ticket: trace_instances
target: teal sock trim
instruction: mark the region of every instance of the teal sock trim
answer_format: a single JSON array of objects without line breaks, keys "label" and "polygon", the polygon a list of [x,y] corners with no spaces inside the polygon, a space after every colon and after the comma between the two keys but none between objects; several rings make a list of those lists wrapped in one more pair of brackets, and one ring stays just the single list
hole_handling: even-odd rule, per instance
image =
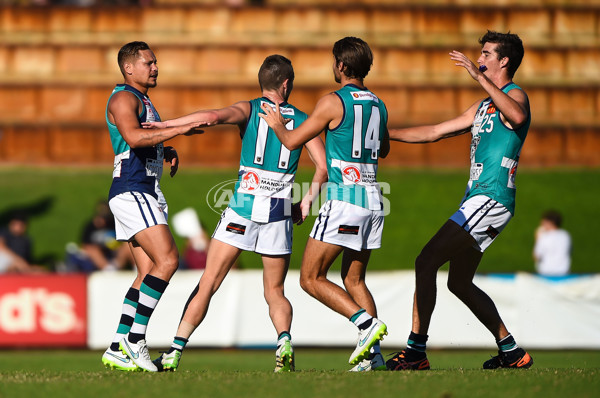
[{"label": "teal sock trim", "polygon": [[131,325],[119,324],[118,326],[117,333],[119,334],[123,334],[123,335],[127,334],[130,330],[131,329]]},{"label": "teal sock trim", "polygon": [[133,308],[137,308],[138,303],[137,301],[133,301],[126,298],[124,300],[124,304],[126,304],[132,306]]},{"label": "teal sock trim", "polygon": [[162,294],[162,293],[155,290],[150,287],[144,283],[142,283],[140,290],[140,292],[157,300],[159,300]]},{"label": "teal sock trim", "polygon": [[506,352],[514,350],[517,346],[516,342],[512,335],[509,334],[508,336],[497,342],[498,347],[502,352]]},{"label": "teal sock trim", "polygon": [[178,338],[176,336],[173,343],[179,345],[183,347],[185,347],[188,342],[188,339]]},{"label": "teal sock trim", "polygon": [[411,332],[407,341],[407,348],[411,349],[415,351],[422,352],[422,353],[426,352],[426,344],[428,337],[427,335],[423,335],[412,332]]},{"label": "teal sock trim", "polygon": [[147,326],[149,322],[150,317],[145,316],[138,313],[137,312],[134,319],[134,323]]},{"label": "teal sock trim", "polygon": [[350,317],[350,321],[353,322],[361,315],[367,311],[364,309],[360,309],[360,310],[355,313],[355,314]]}]

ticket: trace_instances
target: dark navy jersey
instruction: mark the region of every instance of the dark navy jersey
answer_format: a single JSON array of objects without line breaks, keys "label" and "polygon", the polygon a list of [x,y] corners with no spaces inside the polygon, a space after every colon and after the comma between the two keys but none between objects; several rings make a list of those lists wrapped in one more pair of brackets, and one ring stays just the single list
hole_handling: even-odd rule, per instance
[{"label": "dark navy jersey", "polygon": [[[134,191],[147,193],[158,199],[160,192],[159,182],[162,175],[164,158],[163,147],[162,143],[150,147],[136,148],[130,148],[114,124],[109,121],[108,116],[108,101],[105,115],[113,149],[115,154],[112,184],[109,193],[109,199],[124,192]],[[161,121],[160,117],[149,98],[133,87],[126,84],[118,84],[113,91],[110,98],[119,91],[128,91],[135,95],[143,106],[138,118],[139,123]]]}]

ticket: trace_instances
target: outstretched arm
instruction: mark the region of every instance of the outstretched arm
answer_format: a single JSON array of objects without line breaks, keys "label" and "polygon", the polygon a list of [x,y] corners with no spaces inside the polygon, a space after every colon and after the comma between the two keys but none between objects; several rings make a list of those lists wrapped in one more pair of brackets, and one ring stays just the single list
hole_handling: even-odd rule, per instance
[{"label": "outstretched arm", "polygon": [[250,102],[246,101],[241,101],[229,106],[221,109],[201,110],[195,112],[181,117],[160,122],[142,123],[143,127],[148,128],[163,128],[183,125],[195,122],[199,122],[206,126],[212,126],[222,124],[234,124],[238,125],[245,124],[249,116],[251,108]]},{"label": "outstretched arm", "polygon": [[527,95],[521,90],[512,90],[507,93],[505,93],[490,80],[470,59],[460,52],[453,50],[450,54],[450,58],[455,61],[455,65],[465,68],[474,80],[476,80],[489,95],[501,114],[503,119],[509,124],[512,129],[516,129],[522,125],[527,121],[529,114],[529,105]]},{"label": "outstretched arm", "polygon": [[327,182],[328,178],[326,160],[326,156],[324,144],[319,135],[305,144],[305,146],[311,159],[315,165],[315,172],[309,189],[299,204],[300,214],[297,221],[295,220],[298,225],[302,224],[308,215],[311,207],[314,201],[319,195],[323,185]]},{"label": "outstretched arm", "polygon": [[184,134],[189,135],[200,134],[204,131],[198,128],[204,126],[202,123],[196,122],[184,124],[180,126],[148,130],[141,127],[137,117],[139,112],[138,108],[140,103],[137,97],[133,94],[125,91],[121,91],[113,95],[108,106],[108,117],[110,121],[116,125],[123,138],[131,148],[146,147],[150,147],[168,140],[176,136]]},{"label": "outstretched arm", "polygon": [[267,123],[275,133],[284,146],[290,150],[297,149],[318,135],[328,127],[329,123],[337,117],[338,113],[342,113],[342,109],[341,102],[335,94],[331,93],[321,98],[317,104],[312,114],[299,126],[293,130],[286,130],[284,119],[280,112],[278,103],[274,110],[269,104],[263,103],[262,108],[265,114],[259,114]]},{"label": "outstretched arm", "polygon": [[476,112],[480,102],[480,100],[470,107],[462,114],[456,118],[433,125],[418,126],[401,129],[390,129],[389,134],[391,140],[412,143],[423,143],[436,142],[442,139],[451,137],[463,134],[469,131],[475,117]]}]

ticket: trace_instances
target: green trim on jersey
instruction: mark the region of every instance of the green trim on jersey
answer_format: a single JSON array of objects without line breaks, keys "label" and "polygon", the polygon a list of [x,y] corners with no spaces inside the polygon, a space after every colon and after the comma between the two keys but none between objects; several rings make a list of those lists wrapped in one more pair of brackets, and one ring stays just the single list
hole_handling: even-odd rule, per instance
[{"label": "green trim on jersey", "polygon": [[[131,148],[124,139],[117,128],[117,126],[109,121],[108,114],[108,105],[113,95],[114,95],[118,92],[125,90],[125,85],[120,84],[116,86],[113,90],[107,102],[107,105],[105,111],[105,117],[106,123],[108,127],[112,147],[115,155],[125,152]],[[138,118],[141,118],[144,112],[144,105],[138,96],[138,99],[142,105],[142,110],[138,116]]]},{"label": "green trim on jersey", "polygon": [[366,88],[362,89],[354,85],[347,85],[334,92],[341,99],[344,110],[343,118],[337,127],[326,132],[326,152],[329,181],[327,187],[327,199],[343,201],[366,208],[372,209],[381,203],[369,203],[369,198],[374,201],[374,196],[368,193],[364,185],[371,186],[371,190],[379,190],[376,178],[381,143],[385,134],[388,117],[387,110],[383,102]]},{"label": "green trim on jersey", "polygon": [[[302,147],[292,151],[288,150],[281,142],[271,128],[267,125],[266,121],[257,115],[265,112],[261,110],[261,103],[266,102],[274,106],[276,104],[264,97],[249,100],[251,107],[250,116],[242,136],[242,144],[240,162],[240,170],[234,193],[228,206],[243,218],[251,219],[255,195],[239,192],[240,186],[243,182],[245,168],[252,168],[285,175],[289,178],[289,174],[295,175],[301,153]],[[285,126],[290,129],[296,128],[307,119],[308,115],[289,103],[280,104],[280,111],[286,119],[292,120]],[[277,221],[284,218],[282,213],[274,216],[268,221]],[[293,183],[293,175],[290,182]]]},{"label": "green trim on jersey", "polygon": [[[463,201],[477,195],[485,195],[504,205],[514,216],[516,191],[515,180],[520,153],[529,129],[531,118],[530,110],[526,123],[514,131],[502,123],[500,113],[489,97],[481,102],[477,112],[471,130],[472,135],[471,148],[471,167],[469,184]],[[504,93],[521,88],[512,82],[501,89]]]}]

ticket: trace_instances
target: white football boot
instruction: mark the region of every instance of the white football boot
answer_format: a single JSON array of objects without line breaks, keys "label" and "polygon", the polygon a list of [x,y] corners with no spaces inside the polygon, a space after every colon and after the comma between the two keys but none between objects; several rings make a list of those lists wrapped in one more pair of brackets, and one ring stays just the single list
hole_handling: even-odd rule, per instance
[{"label": "white football boot", "polygon": [[127,336],[125,336],[120,342],[120,347],[122,352],[126,355],[140,368],[144,371],[153,372],[157,372],[158,370],[154,363],[152,362],[145,340],[140,340],[136,343],[132,343],[128,341]]},{"label": "white football boot", "polygon": [[382,340],[384,336],[388,334],[386,325],[381,321],[376,318],[372,318],[372,322],[370,326],[363,330],[359,330],[358,337],[358,341],[355,349],[349,359],[349,364],[355,365],[369,356],[370,350],[378,341]]},{"label": "white football boot", "polygon": [[102,363],[108,368],[113,370],[130,371],[137,371],[141,370],[131,359],[120,351],[114,351],[109,348],[103,353],[102,359]]}]

